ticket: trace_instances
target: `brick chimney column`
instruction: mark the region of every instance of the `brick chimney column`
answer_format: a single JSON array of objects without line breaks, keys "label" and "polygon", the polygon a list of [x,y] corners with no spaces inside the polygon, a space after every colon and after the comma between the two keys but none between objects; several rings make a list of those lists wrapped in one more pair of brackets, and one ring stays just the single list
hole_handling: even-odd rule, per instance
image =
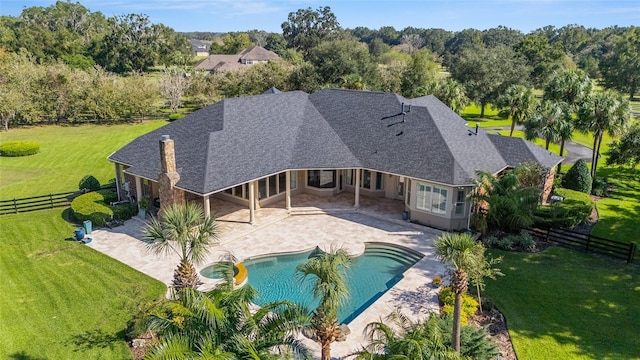
[{"label": "brick chimney column", "polygon": [[174,204],[184,204],[185,200],[183,191],[175,188],[175,184],[179,181],[180,177],[177,171],[175,154],[174,141],[167,135],[163,135],[159,143],[161,164],[161,171],[158,177],[160,203],[161,205],[161,211],[167,206]]}]

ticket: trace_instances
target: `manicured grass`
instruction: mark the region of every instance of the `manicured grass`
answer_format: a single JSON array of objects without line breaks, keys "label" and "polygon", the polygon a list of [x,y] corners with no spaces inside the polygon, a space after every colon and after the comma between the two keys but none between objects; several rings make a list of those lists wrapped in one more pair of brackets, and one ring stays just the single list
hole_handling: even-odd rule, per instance
[{"label": "manicured grass", "polygon": [[640,269],[635,266],[626,266],[622,262],[565,249],[553,247],[539,254],[509,253],[492,250],[493,255],[505,256],[500,267],[505,276],[487,282],[487,294],[505,315],[516,353],[519,359],[640,359],[640,306]]},{"label": "manicured grass", "polygon": [[480,119],[481,108],[473,103],[466,107],[462,113],[461,117],[468,121],[470,127],[475,127],[475,123],[478,123],[480,127],[484,128],[489,127],[494,127],[511,126],[511,119],[501,119],[498,115],[499,111],[492,108],[488,105],[485,108],[485,117]]},{"label": "manicured grass", "polygon": [[63,220],[63,210],[55,209],[21,214],[0,216],[0,327],[0,359],[123,359],[132,358],[124,339],[126,323],[132,317],[139,302],[162,298],[166,290],[165,285],[129,267],[71,239],[73,235],[73,225]]},{"label": "manicured grass", "polygon": [[8,133],[0,132],[0,143],[11,141],[35,141],[41,144],[40,154],[23,157],[0,157],[0,199],[8,199],[77,190],[79,181],[86,175],[94,175],[101,183],[105,183],[114,177],[114,166],[106,159],[109,155],[135,138],[168,123],[163,120],[155,120],[139,124],[97,125],[62,126],[49,126],[11,129]]}]

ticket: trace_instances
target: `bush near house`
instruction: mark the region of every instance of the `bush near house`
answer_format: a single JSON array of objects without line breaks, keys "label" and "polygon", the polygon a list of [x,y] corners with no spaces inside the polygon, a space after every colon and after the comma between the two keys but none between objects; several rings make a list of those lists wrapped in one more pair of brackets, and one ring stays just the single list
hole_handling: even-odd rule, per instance
[{"label": "bush near house", "polygon": [[563,198],[563,200],[549,205],[543,205],[537,208],[535,212],[537,219],[535,226],[550,228],[572,228],[586,221],[589,217],[593,210],[595,203],[587,193],[563,188],[555,188],[554,194]]},{"label": "bush near house", "polygon": [[592,182],[592,178],[588,167],[584,159],[579,159],[568,171],[563,178],[562,186],[565,188],[578,191],[589,194],[591,193]]},{"label": "bush near house", "polygon": [[[472,296],[465,292],[462,296],[461,319],[461,325],[466,326],[468,323],[468,318],[474,314],[478,309],[478,303]],[[440,291],[439,296],[439,300],[443,305],[441,310],[442,316],[446,317],[453,315],[455,299],[455,295],[450,287],[445,287]]]},{"label": "bush near house", "polygon": [[12,157],[25,156],[37,154],[40,150],[40,144],[36,142],[24,141],[11,141],[0,145],[0,156]]},{"label": "bush near house", "polygon": [[100,183],[94,176],[90,175],[85,175],[87,176],[83,177],[79,183],[79,190],[85,190],[92,191],[99,190],[101,187]]},{"label": "bush near house", "polygon": [[136,207],[131,204],[109,205],[109,203],[117,200],[116,194],[109,190],[102,190],[81,195],[77,197],[72,201],[71,206],[74,216],[79,221],[90,220],[96,226],[104,226],[106,219],[110,219],[115,216],[123,220],[129,219],[136,214]]}]

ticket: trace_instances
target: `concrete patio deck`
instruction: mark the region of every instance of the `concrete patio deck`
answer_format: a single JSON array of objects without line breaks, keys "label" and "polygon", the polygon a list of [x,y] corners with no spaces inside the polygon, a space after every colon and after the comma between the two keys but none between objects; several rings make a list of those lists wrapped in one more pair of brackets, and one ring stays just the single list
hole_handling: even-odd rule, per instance
[{"label": "concrete patio deck", "polygon": [[[256,212],[256,225],[247,224],[248,210],[227,202],[218,200],[212,201],[212,208],[221,224],[221,234],[220,245],[213,247],[206,261],[198,267],[198,271],[230,253],[240,260],[266,254],[306,250],[315,247],[343,246],[356,252],[363,247],[365,242],[382,242],[404,246],[424,254],[424,258],[404,273],[404,278],[350,323],[351,334],[345,342],[333,343],[332,356],[340,359],[367,344],[362,334],[366,324],[379,320],[397,308],[414,320],[423,319],[431,312],[438,311],[437,292],[428,286],[434,275],[444,275],[445,267],[434,258],[433,240],[441,231],[401,221],[402,203],[396,200],[361,198],[361,208],[353,210],[353,195],[341,194],[332,198],[320,198],[302,193],[292,199],[293,210],[291,216],[284,207],[284,203],[262,208]],[[149,253],[141,239],[144,222],[137,217],[116,228],[95,230],[91,235],[93,239],[89,246],[169,285],[178,262],[176,254],[160,257]],[[314,357],[319,358],[319,347],[308,339],[308,347],[314,351]],[[203,287],[214,286],[214,280],[207,280]]]}]

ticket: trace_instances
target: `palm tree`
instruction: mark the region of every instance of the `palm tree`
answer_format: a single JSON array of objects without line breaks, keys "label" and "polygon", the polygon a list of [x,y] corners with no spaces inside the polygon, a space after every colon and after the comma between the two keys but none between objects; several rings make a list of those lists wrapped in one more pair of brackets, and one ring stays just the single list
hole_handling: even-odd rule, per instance
[{"label": "palm tree", "polygon": [[234,290],[232,279],[233,275],[232,265],[224,271],[226,282],[207,293],[188,288],[179,289],[175,299],[167,302],[159,313],[148,317],[149,329],[156,332],[160,337],[159,343],[150,350],[145,358],[150,359],[200,358],[215,359],[279,359],[286,355],[294,354],[299,358],[310,359],[308,351],[296,337],[304,324],[308,323],[307,311],[290,302],[282,301],[266,304],[256,311],[251,312],[251,305],[259,294],[249,284]]},{"label": "palm tree", "polygon": [[440,320],[437,315],[432,313],[427,320],[421,323],[414,323],[403,314],[396,310],[384,319],[368,324],[365,329],[365,333],[370,343],[367,347],[353,354],[356,360],[375,359],[405,359],[410,360],[457,359],[461,357],[443,342],[444,335]]},{"label": "palm tree", "polygon": [[178,289],[183,288],[197,288],[200,283],[194,264],[198,264],[204,260],[209,252],[209,246],[218,242],[218,226],[214,217],[205,217],[201,206],[193,203],[188,203],[184,205],[171,205],[164,210],[161,220],[154,218],[143,230],[143,236],[149,250],[157,254],[178,254],[180,262],[174,273],[173,286]]},{"label": "palm tree", "polygon": [[470,99],[466,96],[464,87],[458,82],[451,78],[446,78],[448,79],[438,81],[434,90],[434,95],[454,111],[459,115],[469,103]]},{"label": "palm tree", "polygon": [[460,320],[461,314],[462,294],[467,291],[469,279],[469,273],[482,266],[484,258],[479,256],[480,252],[476,249],[483,244],[477,242],[469,233],[445,233],[433,241],[436,248],[436,258],[452,267],[451,288],[455,295],[452,336],[452,346],[456,352],[460,353]]},{"label": "palm tree", "polygon": [[566,70],[562,72],[555,72],[551,79],[544,88],[543,100],[560,101],[567,103],[572,109],[572,111],[576,111],[592,92],[593,86],[591,79],[581,70]]},{"label": "palm tree", "polygon": [[313,296],[321,302],[312,314],[310,329],[313,333],[312,337],[321,347],[321,360],[330,360],[331,343],[335,341],[340,337],[341,333],[337,317],[338,310],[349,296],[349,290],[347,286],[346,270],[351,266],[353,259],[344,249],[332,249],[327,253],[323,252],[309,259],[297,267],[296,273],[300,281],[304,282],[308,276],[313,275]]},{"label": "palm tree", "polygon": [[605,91],[594,93],[586,100],[578,112],[578,127],[584,132],[592,131],[594,137],[592,157],[591,175],[595,184],[597,165],[602,141],[605,131],[612,135],[617,135],[621,133],[629,122],[631,112],[629,102],[622,95],[610,90]]},{"label": "palm tree", "polygon": [[503,95],[498,98],[497,105],[500,107],[506,107],[512,119],[510,134],[509,136],[512,136],[516,125],[525,121],[532,112],[535,107],[536,99],[531,88],[529,88],[523,85],[515,84],[509,87]]},{"label": "palm tree", "polygon": [[536,108],[527,121],[524,122],[525,130],[525,135],[528,140],[532,140],[538,137],[545,140],[545,149],[548,150],[551,142],[557,143],[560,139],[560,129],[564,128],[571,122],[570,115],[570,111],[566,103],[562,102],[543,101]]},{"label": "palm tree", "polygon": [[540,188],[536,187],[522,187],[517,174],[513,172],[507,173],[500,177],[494,176],[490,173],[479,171],[478,173],[479,177],[476,181],[476,190],[472,193],[470,197],[485,208],[486,212],[484,215],[488,226],[494,226],[504,231],[513,232],[532,225],[535,219],[534,212],[539,202]]}]

